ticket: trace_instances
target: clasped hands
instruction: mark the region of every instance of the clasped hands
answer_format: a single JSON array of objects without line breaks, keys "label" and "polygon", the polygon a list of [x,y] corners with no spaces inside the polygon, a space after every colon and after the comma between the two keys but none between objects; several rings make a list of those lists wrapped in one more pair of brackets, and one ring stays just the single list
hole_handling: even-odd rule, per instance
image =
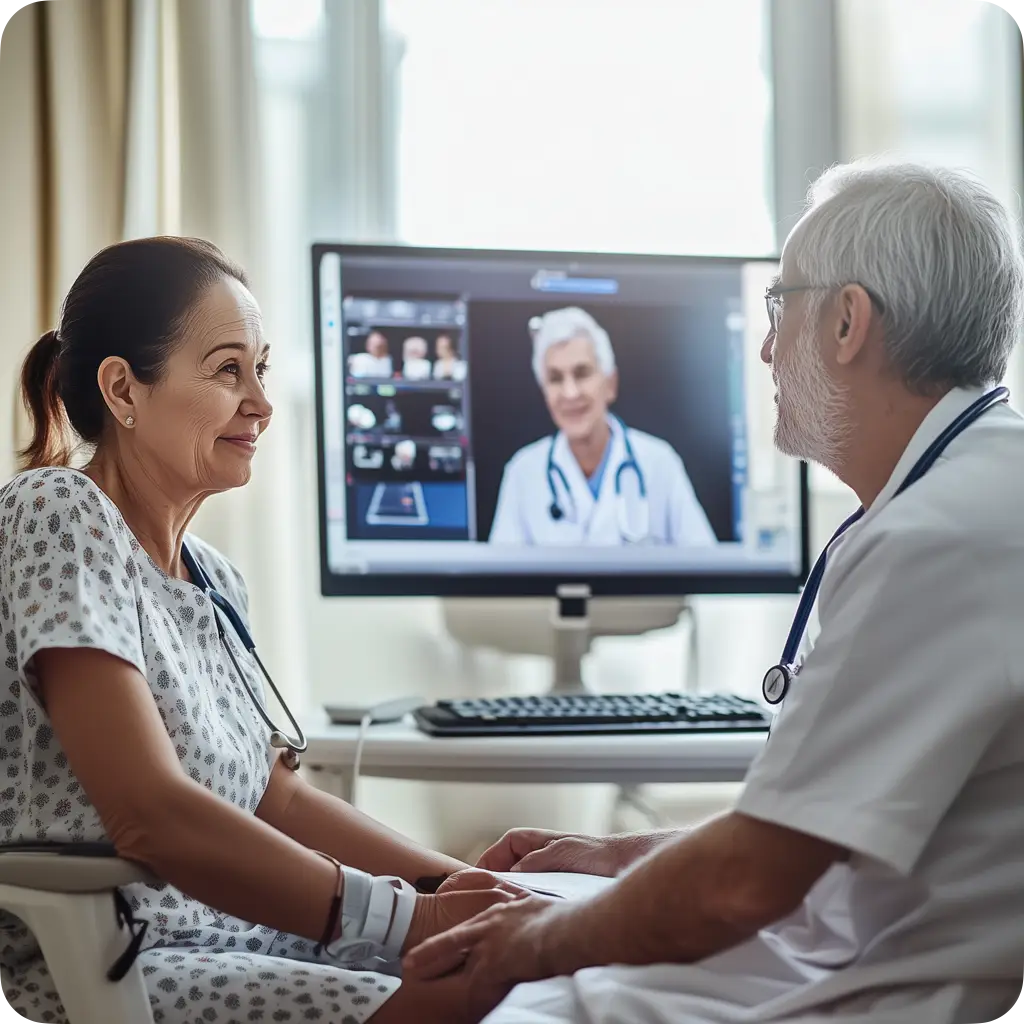
[{"label": "clasped hands", "polygon": [[614,877],[652,848],[655,838],[644,834],[598,838],[532,829],[514,829],[485,852],[475,868],[454,874],[442,885],[433,899],[433,919],[418,928],[415,916],[403,960],[404,977],[426,981],[457,973],[465,977],[470,1003],[488,1012],[517,984],[574,971],[572,940],[572,902],[541,896],[494,878],[493,871],[570,871]]}]

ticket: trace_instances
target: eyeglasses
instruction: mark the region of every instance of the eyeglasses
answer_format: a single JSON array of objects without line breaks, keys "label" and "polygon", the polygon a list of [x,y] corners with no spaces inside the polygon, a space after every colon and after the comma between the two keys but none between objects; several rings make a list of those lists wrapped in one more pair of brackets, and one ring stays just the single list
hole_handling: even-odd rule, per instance
[{"label": "eyeglasses", "polygon": [[[807,284],[784,287],[776,286],[765,289],[765,295],[766,308],[772,334],[776,334],[778,330],[778,321],[782,311],[782,296],[788,293],[812,290],[824,290],[828,291],[846,285],[824,286],[818,286]],[[871,301],[881,313],[885,312],[885,305],[878,296],[864,286],[856,282],[849,282],[858,284],[868,295]]]}]

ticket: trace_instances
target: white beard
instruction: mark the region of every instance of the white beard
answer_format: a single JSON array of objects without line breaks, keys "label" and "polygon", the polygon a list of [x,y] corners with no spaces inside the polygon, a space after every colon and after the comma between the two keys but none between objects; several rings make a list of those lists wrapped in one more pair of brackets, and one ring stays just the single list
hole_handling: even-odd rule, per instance
[{"label": "white beard", "polygon": [[847,405],[845,390],[830,378],[816,342],[818,307],[811,301],[794,348],[785,361],[774,365],[778,399],[774,440],[776,447],[784,454],[814,462],[834,471],[842,455],[847,435],[845,412]]}]

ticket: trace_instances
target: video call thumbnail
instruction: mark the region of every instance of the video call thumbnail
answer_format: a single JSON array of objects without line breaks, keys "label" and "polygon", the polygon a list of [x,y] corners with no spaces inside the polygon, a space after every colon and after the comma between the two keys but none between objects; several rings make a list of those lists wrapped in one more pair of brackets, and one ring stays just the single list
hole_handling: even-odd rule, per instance
[{"label": "video call thumbnail", "polygon": [[348,376],[357,379],[401,379],[407,381],[464,381],[466,373],[466,363],[460,356],[460,329],[418,328],[413,332],[406,328],[373,326],[350,337],[347,364]]},{"label": "video call thumbnail", "polygon": [[[392,536],[450,539],[456,529],[460,538],[500,544],[646,543],[698,546],[733,538],[735,519],[729,465],[732,441],[729,428],[729,343],[722,317],[701,316],[701,308],[594,302],[566,306],[549,300],[516,301],[415,299],[404,295],[350,296],[347,334],[346,439],[350,480],[350,535],[361,538]],[[467,502],[465,515],[433,514],[423,485],[458,480],[462,488],[445,499]],[[600,446],[589,468],[575,457],[592,435]],[[376,488],[367,503],[362,484],[404,482],[388,491]],[[719,345],[695,344],[711,332],[721,336]],[[602,490],[609,492],[606,515],[599,508]],[[429,325],[441,315],[462,322]]]}]

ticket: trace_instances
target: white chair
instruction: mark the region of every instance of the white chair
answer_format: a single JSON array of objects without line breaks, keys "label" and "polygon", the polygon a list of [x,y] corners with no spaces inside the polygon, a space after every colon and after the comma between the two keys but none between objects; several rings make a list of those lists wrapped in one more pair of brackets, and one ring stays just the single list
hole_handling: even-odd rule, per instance
[{"label": "white chair", "polygon": [[24,843],[0,847],[0,908],[18,916],[35,936],[71,1024],[154,1024],[141,970],[133,957],[146,928],[136,923],[133,930],[127,901],[116,889],[136,882],[156,880],[138,864],[118,858],[111,844],[95,843],[58,844]]}]

